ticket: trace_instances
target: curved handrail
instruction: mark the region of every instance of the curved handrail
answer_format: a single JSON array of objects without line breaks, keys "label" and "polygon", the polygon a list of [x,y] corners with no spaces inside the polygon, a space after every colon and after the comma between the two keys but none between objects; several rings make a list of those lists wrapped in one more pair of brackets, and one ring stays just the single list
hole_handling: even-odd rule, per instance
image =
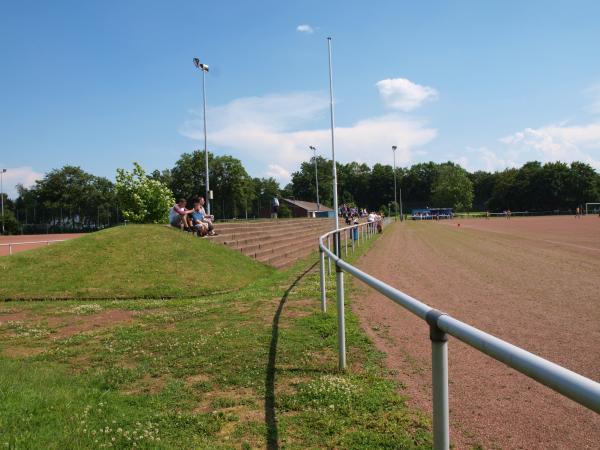
[{"label": "curved handrail", "polygon": [[[336,271],[347,272],[392,300],[429,324],[432,343],[433,361],[432,373],[433,379],[434,417],[434,449],[448,449],[449,441],[448,433],[447,366],[447,342],[446,334],[453,336],[466,344],[495,359],[595,412],[600,414],[600,383],[590,379],[456,319],[449,315],[441,312],[353,266],[331,251],[324,243],[324,239],[354,228],[358,225],[354,225],[327,232],[319,237],[319,251],[335,263]],[[340,345],[344,350],[344,354],[340,353],[341,359],[340,368],[345,368],[345,343],[340,341]],[[324,301],[324,280],[322,280],[322,301]],[[341,292],[338,284],[338,298]],[[325,272],[321,269],[321,278]]]}]

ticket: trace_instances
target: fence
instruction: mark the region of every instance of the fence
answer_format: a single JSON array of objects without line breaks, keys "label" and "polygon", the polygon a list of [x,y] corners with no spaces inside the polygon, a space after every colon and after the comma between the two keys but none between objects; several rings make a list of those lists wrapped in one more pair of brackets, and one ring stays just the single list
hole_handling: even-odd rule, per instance
[{"label": "fence", "polygon": [[21,242],[17,242],[2,244],[0,244],[0,247],[4,247],[8,246],[9,252],[9,256],[12,256],[13,250],[12,252],[12,248],[13,246],[24,245],[30,245],[43,244],[50,245],[51,243],[58,242],[62,242],[66,240],[62,239],[60,240],[47,240],[41,241]]},{"label": "fence", "polygon": [[[346,237],[346,256],[347,248],[348,232],[356,233],[364,240],[374,236],[375,230],[372,225],[365,223],[327,232],[319,238],[320,268],[321,308],[324,313],[327,309],[325,278],[325,256],[331,266],[331,260],[335,263],[338,322],[338,349],[340,370],[346,370],[344,299],[344,272],[349,273],[429,324],[432,350],[433,443],[436,450],[448,450],[450,445],[449,436],[448,367],[448,335],[453,336],[461,341],[584,406],[600,414],[600,384],[460,321],[423,303],[349,264],[342,259],[341,245],[342,239]],[[334,253],[331,250],[331,240],[333,236]]]}]

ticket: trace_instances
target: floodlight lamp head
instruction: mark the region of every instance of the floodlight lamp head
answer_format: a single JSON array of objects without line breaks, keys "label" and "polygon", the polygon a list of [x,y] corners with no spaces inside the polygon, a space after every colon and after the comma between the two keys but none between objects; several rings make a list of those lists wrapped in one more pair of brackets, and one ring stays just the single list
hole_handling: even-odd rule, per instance
[{"label": "floodlight lamp head", "polygon": [[3,170],[2,168],[2,173],[6,173],[7,171],[7,170],[5,167]]},{"label": "floodlight lamp head", "polygon": [[195,66],[195,67],[200,68],[201,63],[200,62],[198,58],[193,58],[193,62]]},{"label": "floodlight lamp head", "polygon": [[314,151],[316,151],[316,148],[313,146],[309,146],[310,149]]},{"label": "floodlight lamp head", "polygon": [[209,66],[206,64],[201,64],[200,66],[203,71],[208,72],[209,72]]},{"label": "floodlight lamp head", "polygon": [[394,152],[397,148],[398,147],[394,145],[393,147],[392,145],[392,149]]}]

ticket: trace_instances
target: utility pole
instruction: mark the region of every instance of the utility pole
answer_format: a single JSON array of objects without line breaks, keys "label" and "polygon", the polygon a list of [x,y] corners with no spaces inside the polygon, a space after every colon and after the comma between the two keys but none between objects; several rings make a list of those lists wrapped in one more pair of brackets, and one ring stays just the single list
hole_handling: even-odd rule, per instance
[{"label": "utility pole", "polygon": [[392,146],[393,154],[393,162],[394,182],[394,198],[395,210],[396,220],[398,216],[398,206],[396,194],[397,194],[396,170],[396,166],[395,151],[397,150],[397,146],[393,145],[395,146]]},{"label": "utility pole", "polygon": [[318,182],[318,174],[317,163],[316,148],[313,146],[309,146],[310,149],[313,150],[314,154],[315,177],[316,187],[316,195],[317,211],[320,211],[319,193]]},{"label": "utility pole", "polygon": [[4,168],[0,170],[0,197],[1,205],[2,227],[2,234],[6,233],[5,232],[5,227],[4,206],[4,201],[3,180],[3,175],[7,170],[8,169]]},{"label": "utility pole", "polygon": [[200,62],[198,58],[194,58],[193,61],[195,66],[202,71],[203,79],[203,113],[204,135],[204,142],[205,164],[205,182],[206,190],[205,194],[206,208],[207,214],[210,215],[211,213],[211,205],[209,179],[208,154],[207,145],[207,136],[206,113],[206,99],[205,76],[209,70],[209,66]]}]

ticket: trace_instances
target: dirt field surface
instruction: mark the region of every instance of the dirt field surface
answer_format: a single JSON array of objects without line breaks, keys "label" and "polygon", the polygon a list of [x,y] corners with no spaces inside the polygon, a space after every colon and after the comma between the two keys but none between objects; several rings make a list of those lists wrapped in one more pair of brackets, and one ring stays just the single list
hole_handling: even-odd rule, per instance
[{"label": "dirt field surface", "polygon": [[[600,382],[600,218],[544,217],[543,218],[481,219],[441,222],[407,222],[399,224],[360,261],[359,267],[391,285],[456,318],[590,378]],[[600,416],[450,337],[449,342],[449,375],[451,442],[459,449],[476,447],[514,449],[600,449]],[[388,365],[406,386],[405,392],[413,405],[426,411],[431,411],[430,343],[426,324],[383,296],[365,286],[353,305],[363,326],[380,350],[388,353]]]},{"label": "dirt field surface", "polygon": [[51,234],[29,235],[0,236],[0,256],[4,256],[9,255],[9,247],[2,244],[32,242],[32,244],[28,244],[12,245],[12,253],[38,248],[42,246],[47,245],[45,241],[74,239],[83,235],[83,233],[75,233],[73,234]]}]

